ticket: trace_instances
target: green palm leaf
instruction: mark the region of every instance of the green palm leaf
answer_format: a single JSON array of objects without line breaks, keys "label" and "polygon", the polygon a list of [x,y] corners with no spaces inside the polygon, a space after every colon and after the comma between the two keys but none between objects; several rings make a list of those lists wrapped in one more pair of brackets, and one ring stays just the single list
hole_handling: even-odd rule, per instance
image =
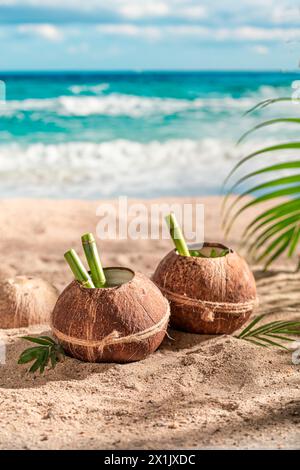
[{"label": "green palm leaf", "polygon": [[231,193],[235,192],[238,186],[254,176],[258,176],[264,173],[272,172],[278,170],[287,170],[300,168],[300,161],[293,161],[291,162],[286,162],[277,164],[262,168],[258,170],[249,173],[249,174],[245,175],[232,185],[228,191],[228,193],[224,198],[224,203],[223,207],[225,207],[226,201],[227,203],[228,198]]},{"label": "green palm leaf", "polygon": [[291,225],[297,225],[298,227],[299,219],[299,214],[297,214],[297,215],[285,218],[268,227],[268,228],[257,234],[254,241],[250,244],[249,245],[249,252],[251,253],[255,248],[259,248],[263,245],[264,245],[267,240],[275,234]]},{"label": "green palm leaf", "polygon": [[[266,315],[260,315],[253,320],[237,337],[237,338],[249,341],[257,345],[265,347],[273,346],[288,350],[284,343],[294,341],[296,336],[300,335],[300,321],[274,321],[258,327],[256,326]],[[272,339],[280,340],[280,342],[275,341]]]},{"label": "green palm leaf", "polygon": [[39,345],[34,347],[28,348],[22,352],[18,360],[18,364],[26,364],[30,362],[34,361],[29,370],[29,372],[33,373],[39,370],[40,373],[42,374],[50,362],[52,368],[54,368],[58,362],[62,361],[65,355],[62,347],[51,338],[47,336],[34,337],[28,336],[21,337],[26,340]]},{"label": "green palm leaf", "polygon": [[290,175],[292,176],[283,177],[273,180],[265,182],[248,189],[242,193],[238,196],[236,198],[227,211],[230,212],[235,205],[242,199],[246,196],[270,187],[277,186],[282,186],[286,184],[300,183],[300,175]]},{"label": "green palm leaf", "polygon": [[300,124],[300,118],[277,118],[267,121],[266,121],[255,126],[251,129],[242,135],[238,141],[237,144],[241,143],[245,138],[255,131],[260,129],[264,127],[270,126],[275,124],[284,123]]},{"label": "green palm leaf", "polygon": [[265,153],[269,153],[275,151],[283,150],[287,150],[300,149],[300,142],[296,141],[298,142],[287,142],[280,144],[275,145],[266,147],[257,151],[253,152],[249,154],[238,162],[231,171],[225,180],[224,185],[225,186],[230,178],[235,173],[238,168],[251,159],[257,156]]},{"label": "green palm leaf", "polygon": [[284,97],[280,97],[282,98],[267,99],[260,102],[253,107],[251,108],[243,114],[245,115],[249,114],[256,110],[262,109],[270,105],[280,102],[295,102],[300,100],[298,98]]},{"label": "green palm leaf", "polygon": [[279,198],[285,196],[290,196],[297,193],[300,193],[300,186],[296,186],[298,187],[285,188],[268,193],[261,196],[257,197],[248,203],[243,206],[230,218],[228,212],[225,217],[229,219],[229,223],[223,225],[225,229],[225,233],[227,236],[231,228],[237,217],[241,214],[247,209],[258,204],[262,203],[275,198]]},{"label": "green palm leaf", "polygon": [[[275,201],[281,198],[286,199],[278,202],[268,209],[264,209],[247,224],[241,236],[241,242],[245,243],[250,254],[254,256],[257,261],[264,261],[266,269],[277,257],[284,253],[288,256],[292,256],[296,251],[300,242],[300,174],[286,174],[286,173],[300,168],[300,160],[295,159],[293,154],[283,152],[300,149],[300,141],[291,141],[264,147],[245,156],[234,166],[224,182],[225,187],[238,170],[242,168],[244,164],[259,156],[267,156],[280,151],[286,156],[285,161],[275,164],[270,164],[246,173],[232,183],[223,201],[223,227],[227,236],[237,218],[247,210],[267,201]],[[239,140],[239,143],[250,134],[260,129],[279,124],[288,125],[293,124],[300,125],[300,118],[296,117],[273,118],[258,124],[243,135]],[[294,98],[285,97],[265,100],[248,111],[248,113],[260,110],[275,103],[296,101]],[[237,191],[241,184],[246,184],[246,189],[239,194],[228,204],[229,195]],[[259,175],[263,179],[265,175],[269,178],[259,184],[251,184],[251,180]],[[246,196],[254,197],[250,202],[242,203]]]},{"label": "green palm leaf", "polygon": [[264,252],[257,257],[255,261],[259,262],[265,259],[269,254],[270,256],[265,263],[265,269],[267,269],[271,263],[283,253],[288,246],[292,237],[294,232],[293,229],[290,229],[280,235],[268,245]]},{"label": "green palm leaf", "polygon": [[277,219],[281,220],[281,218],[287,215],[291,215],[297,212],[300,217],[300,199],[294,199],[287,203],[278,205],[269,210],[265,211],[261,214],[253,219],[246,227],[243,232],[242,237],[246,236],[249,238],[257,231],[267,224]]}]

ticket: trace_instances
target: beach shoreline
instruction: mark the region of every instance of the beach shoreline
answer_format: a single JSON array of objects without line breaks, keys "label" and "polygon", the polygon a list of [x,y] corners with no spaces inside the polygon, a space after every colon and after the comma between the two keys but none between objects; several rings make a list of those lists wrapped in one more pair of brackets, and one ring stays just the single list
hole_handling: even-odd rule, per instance
[{"label": "beach shoreline", "polygon": [[[299,365],[293,365],[290,352],[261,348],[232,336],[211,337],[172,331],[156,353],[142,361],[125,365],[113,364],[87,364],[70,358],[42,376],[28,374],[25,366],[16,366],[18,355],[28,344],[19,336],[49,332],[49,326],[42,325],[26,328],[0,331],[0,338],[7,346],[7,363],[0,366],[0,449],[106,449],[263,448],[299,448],[300,398]],[[22,274],[41,277],[52,283],[61,291],[71,280],[72,276],[62,254],[72,246],[80,252],[80,236],[87,231],[95,232],[99,217],[96,213],[100,201],[61,200],[4,199],[0,201],[0,247],[2,255],[0,279]],[[257,313],[266,314],[269,321],[281,319],[300,319],[299,283],[300,274],[295,272],[295,261],[279,259],[269,272],[264,273],[260,266],[252,266],[256,278],[260,303]],[[99,245],[104,266],[127,266],[151,276],[160,259],[173,248],[170,240],[103,240]],[[220,212],[221,196],[190,198],[166,198],[142,201],[148,208],[150,204],[165,202],[197,203],[205,205],[205,240],[224,242],[236,250],[239,244],[241,230],[250,214],[242,215],[226,241],[220,227]],[[117,201],[108,201],[114,206]]]}]

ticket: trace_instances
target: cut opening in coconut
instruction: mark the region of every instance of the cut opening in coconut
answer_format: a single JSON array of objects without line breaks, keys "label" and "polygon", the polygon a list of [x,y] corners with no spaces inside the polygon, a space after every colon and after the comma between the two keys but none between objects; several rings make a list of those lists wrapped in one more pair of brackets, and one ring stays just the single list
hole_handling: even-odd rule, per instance
[{"label": "cut opening in coconut", "polygon": [[118,287],[129,282],[134,278],[135,274],[131,269],[123,267],[106,267],[108,268],[104,268],[105,277],[106,279],[106,283],[104,287],[98,289],[106,289]]},{"label": "cut opening in coconut", "polygon": [[105,288],[108,288],[117,287],[127,283],[133,279],[134,275],[135,275],[133,271],[127,268],[117,267],[111,267],[113,268],[107,267],[109,268],[104,268],[105,278],[106,276],[106,281]]},{"label": "cut opening in coconut", "polygon": [[61,294],[51,315],[51,323],[52,331],[59,341],[66,353],[81,360],[92,362],[130,362],[143,359],[149,354],[155,351],[161,343],[165,335],[169,318],[170,310],[168,301],[150,279],[138,272],[134,272],[129,269],[118,268],[106,268],[105,276],[111,288],[85,288],[78,282],[74,281],[69,284]]},{"label": "cut opening in coconut", "polygon": [[[224,245],[220,243],[214,243],[206,242],[202,244],[198,243],[188,245],[191,257],[216,258],[227,256],[228,254],[233,252],[233,250]],[[176,250],[176,255],[180,256]]]}]

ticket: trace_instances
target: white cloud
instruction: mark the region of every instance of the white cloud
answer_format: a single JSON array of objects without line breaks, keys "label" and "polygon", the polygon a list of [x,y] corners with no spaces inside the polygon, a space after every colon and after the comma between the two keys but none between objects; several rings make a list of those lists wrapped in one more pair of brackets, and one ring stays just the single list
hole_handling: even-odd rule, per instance
[{"label": "white cloud", "polygon": [[97,26],[97,31],[103,34],[119,36],[138,37],[144,37],[150,39],[160,39],[161,35],[160,29],[156,27],[143,26],[139,26],[132,24],[102,24]]},{"label": "white cloud", "polygon": [[274,7],[272,11],[271,12],[271,18],[274,23],[281,24],[300,24],[300,6],[292,6],[274,5]]},{"label": "white cloud", "polygon": [[264,42],[276,42],[281,41],[283,42],[300,39],[300,29],[292,28],[287,29],[283,28],[265,28],[249,26],[226,28],[215,28],[203,26],[188,25],[156,26],[143,26],[130,23],[125,24],[114,23],[110,24],[102,24],[97,26],[97,31],[102,34],[119,36],[138,37],[142,37],[156,40],[168,37],[180,37],[206,39],[204,40],[223,42],[229,41]]},{"label": "white cloud", "polygon": [[155,0],[157,1],[150,1],[126,2],[120,5],[119,10],[122,16],[131,19],[138,19],[149,16],[152,17],[163,17],[169,15],[169,8],[168,4]]},{"label": "white cloud", "polygon": [[248,26],[234,28],[212,28],[197,26],[188,26],[186,25],[182,26],[177,26],[165,27],[165,32],[170,34],[202,38],[210,40],[225,41],[233,40],[236,41],[248,41],[252,42],[259,41],[288,41],[300,38],[300,29],[268,28],[264,28]]},{"label": "white cloud", "polygon": [[183,17],[190,20],[196,20],[204,18],[207,16],[207,10],[204,6],[200,5],[192,5],[181,8],[178,13],[178,17]]},{"label": "white cloud", "polygon": [[17,29],[19,33],[26,34],[35,35],[47,40],[55,42],[59,41],[63,39],[63,35],[62,31],[55,26],[50,24],[20,24]]},{"label": "white cloud", "polygon": [[202,5],[198,5],[191,2],[173,2],[169,0],[162,2],[158,0],[152,1],[131,1],[126,0],[125,2],[121,0],[121,2],[117,10],[123,16],[131,20],[137,20],[143,18],[155,18],[169,17],[184,18],[190,20],[196,20],[204,18],[206,15],[207,9]]},{"label": "white cloud", "polygon": [[223,39],[228,39],[232,38],[236,39],[254,41],[259,41],[263,40],[268,41],[287,41],[300,38],[300,29],[270,28],[266,28],[247,26],[243,26],[232,30],[228,29],[224,29],[224,35]]},{"label": "white cloud", "polygon": [[[20,6],[21,14],[29,7],[26,18],[35,17],[35,7],[39,16],[44,9],[47,16],[47,9],[51,8],[52,14],[56,15],[59,22],[60,9],[69,10],[70,14],[67,22],[77,21],[82,12],[82,22],[94,21],[100,22],[101,18],[110,17],[111,21],[123,19],[127,21],[138,21],[142,19],[154,20],[163,18],[165,22],[169,19],[171,24],[174,18],[184,24],[206,18],[219,24],[224,23],[228,26],[241,26],[247,22],[253,25],[298,25],[300,21],[300,5],[297,6],[297,0],[242,0],[238,2],[234,0],[224,0],[218,2],[210,0],[116,0],[110,1],[104,0],[0,0],[0,6],[11,6],[16,8],[16,14]],[[10,15],[13,20],[15,13],[13,9]]]},{"label": "white cloud", "polygon": [[256,45],[252,47],[252,50],[258,54],[261,55],[267,55],[269,52],[269,48],[263,45]]}]

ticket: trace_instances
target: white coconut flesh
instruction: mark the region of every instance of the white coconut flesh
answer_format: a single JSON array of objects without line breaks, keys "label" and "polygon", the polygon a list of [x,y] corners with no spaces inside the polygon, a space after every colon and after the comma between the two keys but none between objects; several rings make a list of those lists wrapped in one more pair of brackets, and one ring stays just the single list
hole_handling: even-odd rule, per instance
[{"label": "white coconut flesh", "polygon": [[132,280],[134,276],[134,272],[129,269],[125,268],[104,268],[104,271],[106,279],[106,283],[105,287],[107,287],[107,288],[120,286]]}]

